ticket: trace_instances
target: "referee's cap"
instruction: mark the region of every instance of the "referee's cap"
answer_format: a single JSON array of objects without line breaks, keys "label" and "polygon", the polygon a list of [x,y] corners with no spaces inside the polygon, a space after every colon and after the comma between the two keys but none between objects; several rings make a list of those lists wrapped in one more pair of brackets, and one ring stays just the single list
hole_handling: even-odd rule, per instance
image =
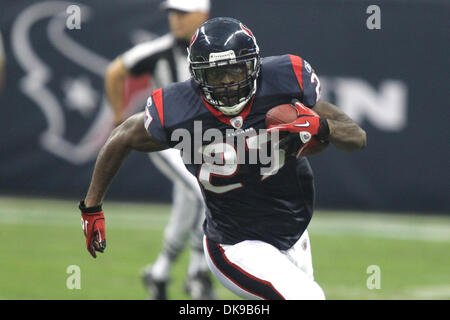
[{"label": "referee's cap", "polygon": [[168,10],[172,9],[175,10],[186,12],[194,12],[198,11],[205,12],[209,12],[210,8],[210,0],[165,0],[161,5],[162,8]]}]

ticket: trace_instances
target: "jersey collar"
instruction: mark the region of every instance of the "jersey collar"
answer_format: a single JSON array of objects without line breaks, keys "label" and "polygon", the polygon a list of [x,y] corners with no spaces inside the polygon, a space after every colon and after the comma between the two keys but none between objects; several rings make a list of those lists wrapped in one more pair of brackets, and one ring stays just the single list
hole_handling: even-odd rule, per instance
[{"label": "jersey collar", "polygon": [[253,100],[254,102],[255,95],[253,95],[253,96],[247,104],[239,114],[232,116],[228,116],[224,114],[215,108],[207,102],[203,96],[202,94],[201,97],[204,104],[211,113],[220,121],[228,125],[235,127],[234,123],[233,125],[233,120],[238,117],[241,117],[243,122],[250,112],[253,105]]}]

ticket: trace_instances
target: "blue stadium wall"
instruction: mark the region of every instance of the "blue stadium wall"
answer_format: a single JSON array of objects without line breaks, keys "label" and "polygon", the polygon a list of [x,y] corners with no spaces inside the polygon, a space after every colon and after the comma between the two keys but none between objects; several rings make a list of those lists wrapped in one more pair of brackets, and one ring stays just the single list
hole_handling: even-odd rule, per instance
[{"label": "blue stadium wall", "polygon": [[[322,97],[338,105],[365,129],[369,137],[366,150],[349,154],[337,151],[334,147],[310,159],[315,174],[318,208],[398,211],[403,212],[450,213],[449,180],[449,126],[450,14],[450,1],[405,0],[375,1],[288,0],[274,1],[247,0],[243,1],[213,1],[211,16],[230,16],[242,20],[256,34],[263,56],[291,53],[302,56],[314,67],[321,80]],[[168,31],[166,15],[159,10],[159,1],[144,0],[110,1],[96,0],[75,2],[7,0],[2,2],[0,22],[6,56],[6,82],[0,97],[0,195],[13,195],[82,198],[88,186],[97,153],[111,129],[111,115],[104,99],[103,74],[108,62],[132,45]],[[156,201],[165,202],[171,199],[171,183],[153,167],[146,154],[134,153],[124,165],[110,188],[107,199]],[[80,29],[68,27],[68,19],[73,15],[69,5],[78,5],[81,10]],[[378,18],[368,7],[374,4],[380,9]],[[378,21],[380,29],[368,28]]]}]

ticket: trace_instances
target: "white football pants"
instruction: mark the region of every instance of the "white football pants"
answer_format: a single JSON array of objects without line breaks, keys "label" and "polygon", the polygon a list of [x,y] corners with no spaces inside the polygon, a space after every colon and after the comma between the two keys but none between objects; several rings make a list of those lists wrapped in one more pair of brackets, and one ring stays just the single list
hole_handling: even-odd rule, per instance
[{"label": "white football pants", "polygon": [[248,299],[271,299],[308,300],[325,299],[324,293],[320,286],[314,281],[310,243],[308,233],[305,229],[304,233],[294,246],[284,252],[265,242],[256,240],[246,240],[233,245],[226,245],[217,243],[210,240],[205,236],[204,243],[205,256],[209,267],[214,276],[227,288],[239,296]]}]

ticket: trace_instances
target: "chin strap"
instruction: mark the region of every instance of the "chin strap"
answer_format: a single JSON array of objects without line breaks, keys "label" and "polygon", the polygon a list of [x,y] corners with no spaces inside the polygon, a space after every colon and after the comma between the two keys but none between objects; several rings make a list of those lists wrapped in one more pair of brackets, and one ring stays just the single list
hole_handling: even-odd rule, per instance
[{"label": "chin strap", "polygon": [[233,116],[239,114],[249,101],[251,98],[251,97],[237,104],[232,107],[217,107],[217,109],[227,116]]}]

